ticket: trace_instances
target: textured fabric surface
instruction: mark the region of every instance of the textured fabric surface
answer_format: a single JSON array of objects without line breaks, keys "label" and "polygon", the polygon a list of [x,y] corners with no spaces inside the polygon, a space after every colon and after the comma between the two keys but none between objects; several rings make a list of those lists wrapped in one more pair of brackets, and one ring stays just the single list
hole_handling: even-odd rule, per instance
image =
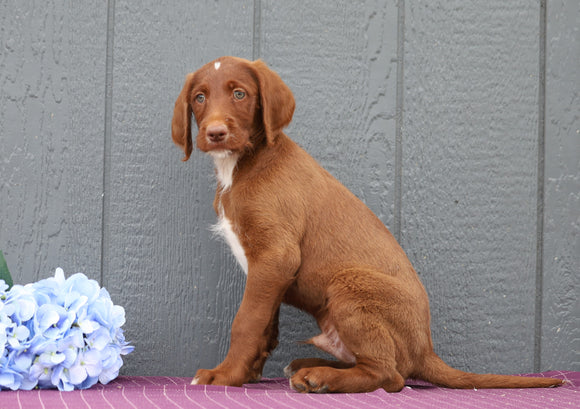
[{"label": "textured fabric surface", "polygon": [[407,386],[400,393],[388,394],[382,390],[361,394],[299,394],[290,389],[287,379],[268,379],[241,388],[197,385],[189,385],[190,378],[160,377],[120,377],[106,386],[99,384],[88,390],[68,392],[60,392],[56,390],[14,391],[0,391],[0,409],[29,408],[68,408],[75,409],[120,408],[124,409],[131,408],[145,409],[150,408],[290,408],[331,408],[335,409],[348,408],[463,408],[485,409],[494,408],[580,408],[580,372],[552,371],[534,376],[557,377],[568,381],[564,386],[549,389],[481,390],[454,390],[434,387],[422,382],[409,381]]}]

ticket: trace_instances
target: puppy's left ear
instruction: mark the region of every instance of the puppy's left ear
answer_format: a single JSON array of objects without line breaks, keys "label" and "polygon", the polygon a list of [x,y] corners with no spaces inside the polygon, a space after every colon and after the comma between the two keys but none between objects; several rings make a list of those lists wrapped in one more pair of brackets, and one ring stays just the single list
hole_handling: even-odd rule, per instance
[{"label": "puppy's left ear", "polygon": [[190,102],[191,93],[194,81],[194,72],[187,75],[185,83],[175,103],[173,119],[172,120],[172,138],[175,144],[182,148],[185,154],[183,161],[187,161],[190,157],[193,149],[191,131],[191,124],[192,110]]},{"label": "puppy's left ear", "polygon": [[295,101],[292,93],[288,86],[284,83],[278,74],[272,70],[261,60],[257,60],[251,63],[259,82],[260,103],[262,111],[263,123],[268,144],[273,144],[281,131],[291,122],[295,107]]}]

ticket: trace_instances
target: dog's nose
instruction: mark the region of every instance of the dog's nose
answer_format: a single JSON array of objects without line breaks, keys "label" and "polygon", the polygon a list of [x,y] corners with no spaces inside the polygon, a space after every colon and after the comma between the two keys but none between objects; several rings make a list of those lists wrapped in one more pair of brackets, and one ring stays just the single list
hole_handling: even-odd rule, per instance
[{"label": "dog's nose", "polygon": [[215,143],[222,142],[226,138],[228,131],[228,127],[224,124],[212,124],[207,127],[206,132],[207,139]]}]

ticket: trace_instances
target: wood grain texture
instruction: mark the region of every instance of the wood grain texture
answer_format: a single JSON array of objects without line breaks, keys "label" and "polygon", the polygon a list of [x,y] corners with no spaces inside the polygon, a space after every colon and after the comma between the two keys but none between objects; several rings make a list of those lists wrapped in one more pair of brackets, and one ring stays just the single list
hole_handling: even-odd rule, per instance
[{"label": "wood grain texture", "polygon": [[213,367],[223,359],[228,348],[230,325],[242,295],[244,277],[223,243],[212,238],[208,228],[215,220],[212,204],[215,185],[211,161],[197,153],[187,162],[182,162],[183,154],[172,142],[170,127],[174,103],[182,87],[186,74],[217,57],[231,54],[249,58],[251,53],[253,7],[250,1],[227,3],[181,1],[168,6],[158,2],[116,1],[115,6],[113,73],[113,117],[111,141],[111,176],[105,189],[110,196],[107,223],[110,234],[105,239],[105,283],[115,299],[122,301],[127,313],[126,336],[134,342],[136,349],[124,368],[126,374],[193,376],[198,367]]},{"label": "wood grain texture", "polygon": [[580,306],[578,293],[580,286],[580,219],[579,215],[580,203],[580,10],[580,3],[572,1],[560,2],[548,2],[547,15],[546,60],[546,112],[545,135],[545,183],[544,206],[543,299],[541,368],[559,368],[580,371]]},{"label": "wood grain texture", "polygon": [[430,296],[432,316],[432,331],[436,351],[450,364],[461,369],[479,372],[517,373],[533,370],[536,237],[536,220],[539,56],[539,3],[526,1],[491,1],[484,4],[459,1],[432,1],[428,2],[405,2],[404,110],[402,190],[402,244],[415,266]]},{"label": "wood grain texture", "polygon": [[102,184],[103,92],[106,9],[96,4],[79,5],[75,2],[53,1],[42,7],[35,7],[32,1],[2,2],[0,9],[0,245],[4,252],[15,282],[22,284],[52,275],[56,267],[62,266],[67,274],[81,271],[94,278],[100,277],[100,242]]},{"label": "wood grain texture", "polygon": [[[388,225],[392,222],[396,96],[397,9],[395,1],[359,1],[334,4],[324,1],[309,2],[307,7],[298,2],[262,1],[261,22],[261,56],[282,78],[290,87],[295,95],[296,107],[293,121],[286,133],[301,145],[329,171],[364,201]],[[316,323],[304,313],[290,307],[283,307],[280,319],[280,345],[266,365],[265,376],[281,376],[283,367],[294,359],[321,355],[313,347],[296,344],[319,333]]]}]

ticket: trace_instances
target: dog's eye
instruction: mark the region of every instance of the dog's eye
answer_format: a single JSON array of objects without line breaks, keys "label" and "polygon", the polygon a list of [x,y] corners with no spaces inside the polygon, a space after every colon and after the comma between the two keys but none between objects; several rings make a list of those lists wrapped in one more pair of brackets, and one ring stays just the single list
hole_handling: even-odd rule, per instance
[{"label": "dog's eye", "polygon": [[199,103],[204,103],[205,101],[205,95],[203,94],[198,94],[195,99]]},{"label": "dog's eye", "polygon": [[242,100],[246,95],[247,94],[243,91],[238,89],[235,89],[233,93],[235,99],[240,100]]}]

